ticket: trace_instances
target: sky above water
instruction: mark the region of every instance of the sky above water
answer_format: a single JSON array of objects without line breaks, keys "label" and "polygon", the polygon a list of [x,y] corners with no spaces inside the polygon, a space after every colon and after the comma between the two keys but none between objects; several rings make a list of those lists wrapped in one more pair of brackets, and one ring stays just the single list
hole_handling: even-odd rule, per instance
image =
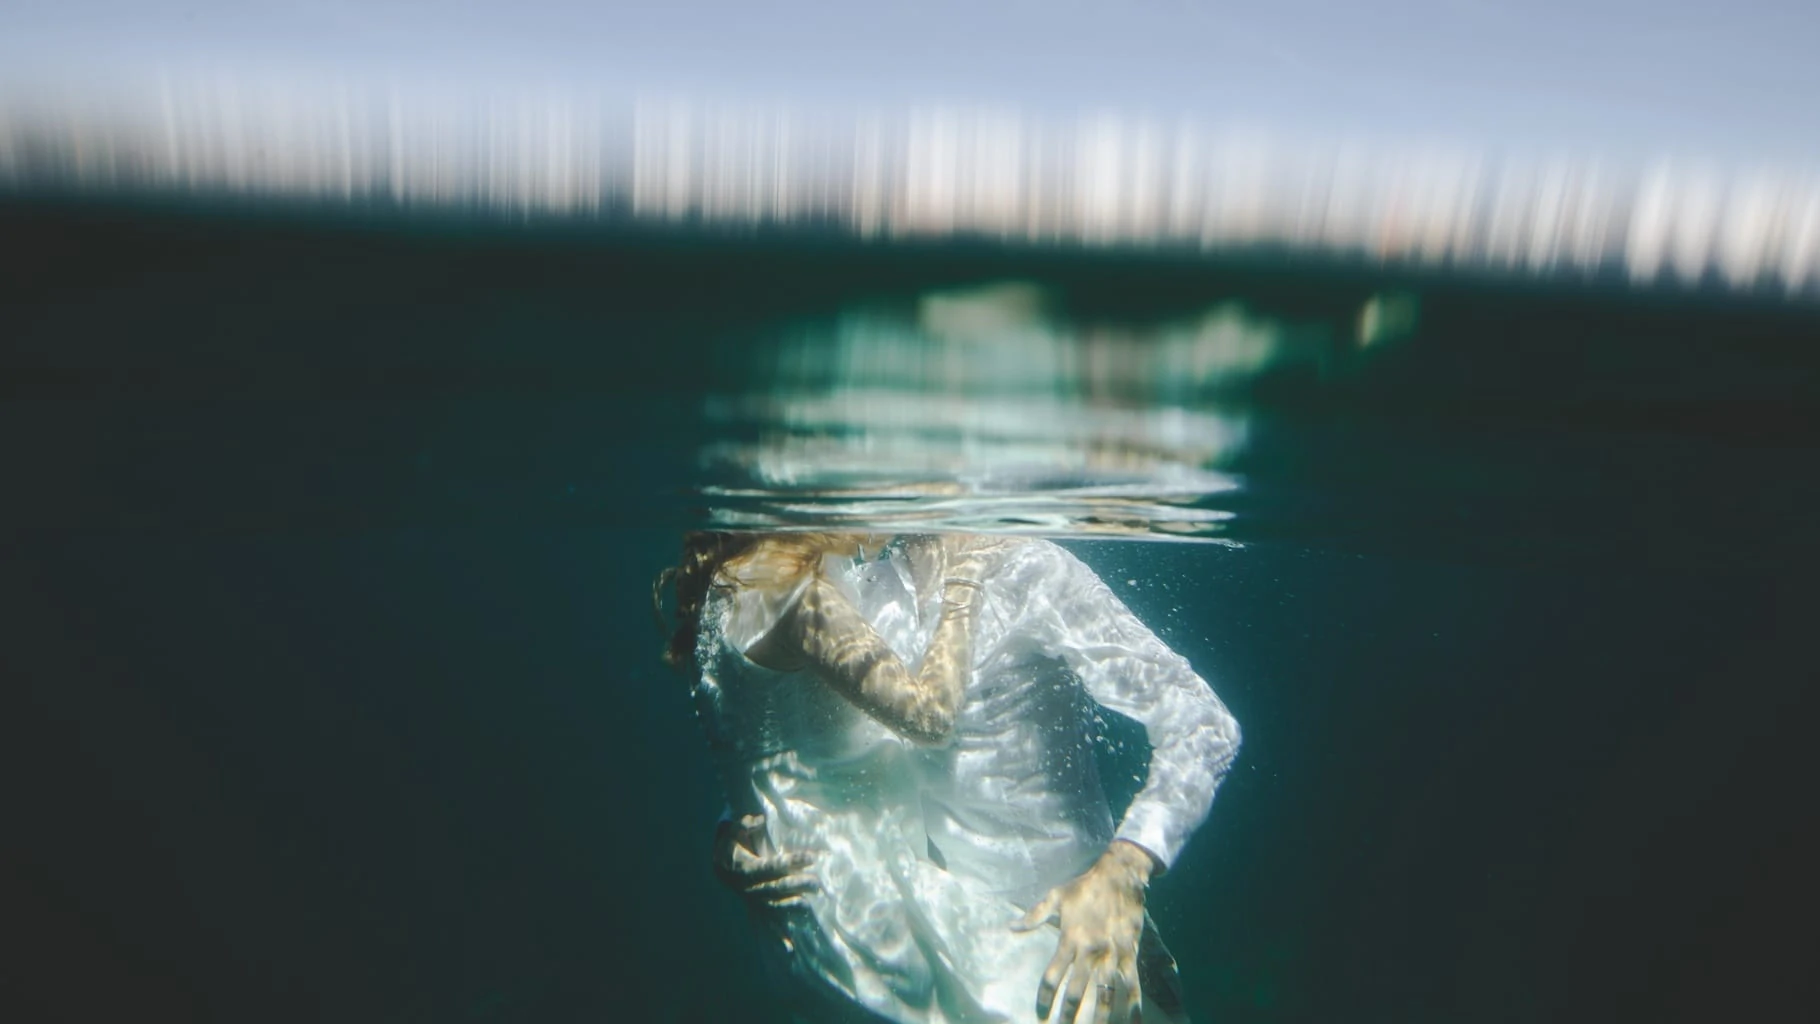
[{"label": "sky above water", "polygon": [[1096,110],[1243,124],[1283,132],[1644,156],[1658,154],[1812,165],[1820,153],[1820,64],[1810,53],[1820,34],[1820,4],[1670,0],[1405,0],[1372,4],[1325,0],[1232,4],[1183,0],[933,0],[891,5],[815,0],[669,0],[661,3],[499,2],[404,0],[29,0],[0,6],[0,88],[17,89],[160,70],[248,75],[346,75],[462,85],[651,91],[825,105],[978,102],[1056,116]]}]

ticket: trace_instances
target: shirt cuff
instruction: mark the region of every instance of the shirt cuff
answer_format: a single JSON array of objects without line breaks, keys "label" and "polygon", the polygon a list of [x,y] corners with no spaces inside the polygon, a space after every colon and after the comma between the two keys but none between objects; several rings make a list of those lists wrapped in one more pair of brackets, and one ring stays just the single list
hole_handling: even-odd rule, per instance
[{"label": "shirt cuff", "polygon": [[1114,837],[1137,845],[1152,854],[1166,871],[1173,864],[1185,842],[1184,830],[1179,828],[1173,814],[1165,808],[1154,804],[1134,802],[1128,810]]}]

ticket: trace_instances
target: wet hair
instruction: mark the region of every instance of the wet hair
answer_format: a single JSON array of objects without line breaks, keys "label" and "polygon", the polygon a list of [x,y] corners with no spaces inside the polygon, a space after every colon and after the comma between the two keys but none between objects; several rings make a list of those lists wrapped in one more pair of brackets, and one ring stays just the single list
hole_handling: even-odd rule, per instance
[{"label": "wet hair", "polygon": [[675,594],[674,623],[662,658],[672,668],[683,669],[693,664],[701,613],[711,589],[720,588],[787,585],[818,569],[823,556],[858,547],[861,535],[829,533],[737,533],[698,531],[686,535],[679,564],[660,573],[653,585],[653,604],[660,626],[664,627],[663,588],[673,584]]}]

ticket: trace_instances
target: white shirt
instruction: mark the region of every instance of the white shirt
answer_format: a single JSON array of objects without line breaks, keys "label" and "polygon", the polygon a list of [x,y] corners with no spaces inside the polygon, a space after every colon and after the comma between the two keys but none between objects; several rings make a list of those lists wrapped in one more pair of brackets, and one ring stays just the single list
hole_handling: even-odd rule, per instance
[{"label": "white shirt", "polygon": [[[978,879],[1012,900],[1026,905],[1087,868],[1115,837],[1138,844],[1168,867],[1208,814],[1214,794],[1240,748],[1240,727],[1205,680],[1155,636],[1084,563],[1057,544],[1007,537],[994,543],[980,580],[982,604],[974,642],[974,670],[951,745],[917,752],[926,825],[931,844],[949,870]],[[915,664],[940,613],[938,581],[926,581],[920,598],[905,547],[894,544],[883,559],[856,565],[846,573],[864,615],[906,661]],[[1115,829],[1096,767],[1090,701],[1130,717],[1145,727],[1152,750],[1146,782]]]}]

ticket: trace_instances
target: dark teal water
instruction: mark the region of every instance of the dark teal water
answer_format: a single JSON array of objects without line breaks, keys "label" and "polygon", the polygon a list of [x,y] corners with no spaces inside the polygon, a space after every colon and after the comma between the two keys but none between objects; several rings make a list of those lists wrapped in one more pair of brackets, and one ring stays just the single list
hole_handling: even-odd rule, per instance
[{"label": "dark teal water", "polygon": [[1820,441],[1820,313],[1754,301],[1420,278],[1283,261],[1212,265],[961,248],[885,250],[779,239],[693,239],[18,201],[0,208],[0,676],[5,682],[0,994],[19,1020],[95,1020],[125,1003],[143,1017],[408,1021],[774,1021],[738,908],[706,868],[718,796],[680,681],[658,663],[647,585],[698,517],[696,451],[714,435],[696,410],[758,324],[1016,275],[1065,288],[1079,316],[1141,319],[1212,299],[1336,323],[1386,284],[1421,294],[1422,325],[1408,342],[1357,374],[1268,374],[1238,397],[1255,422],[1225,547],[1099,542],[1074,547],[1210,679],[1245,726],[1246,746],[1205,827],[1151,897],[1200,1021],[1735,1019],[1816,995],[1802,939],[1819,910],[1812,766],[1815,458]]}]

